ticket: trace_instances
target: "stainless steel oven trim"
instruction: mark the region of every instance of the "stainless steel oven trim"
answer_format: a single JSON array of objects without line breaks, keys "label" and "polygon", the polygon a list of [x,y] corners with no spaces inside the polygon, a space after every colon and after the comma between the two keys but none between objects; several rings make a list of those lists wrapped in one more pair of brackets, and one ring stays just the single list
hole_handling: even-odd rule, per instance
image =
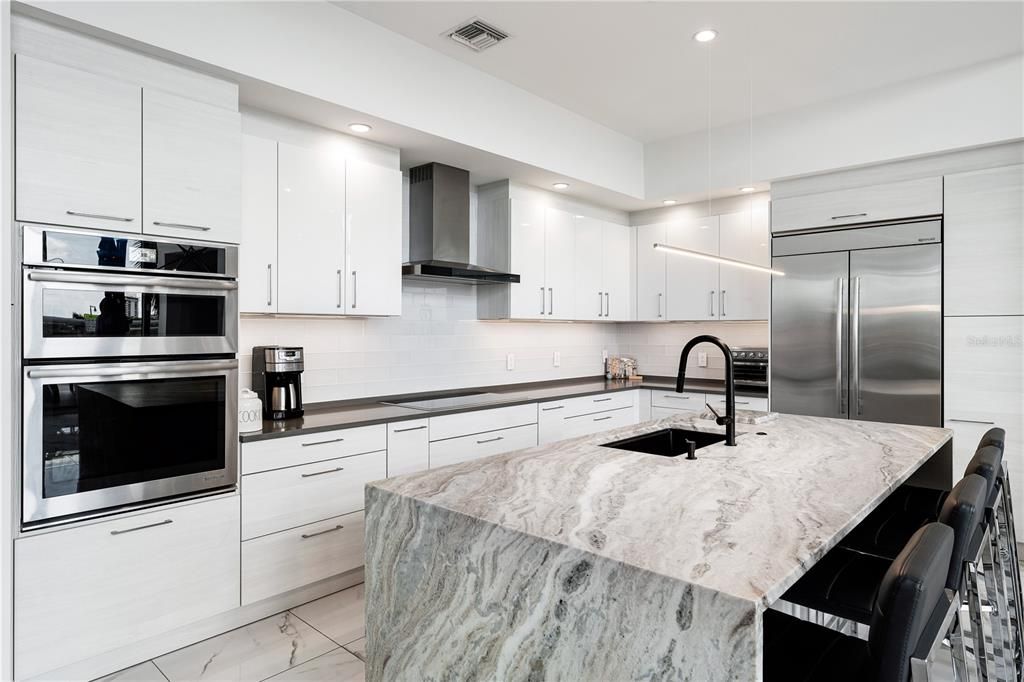
[{"label": "stainless steel oven trim", "polygon": [[191,245],[202,248],[222,248],[225,252],[225,273],[202,273],[196,272],[151,270],[85,265],[67,266],[75,269],[106,272],[133,273],[138,275],[153,274],[161,274],[181,278],[222,279],[236,279],[238,275],[238,249],[237,245],[206,241],[160,237],[139,232],[123,232],[115,230],[97,230],[81,228],[70,228],[40,224],[20,223],[22,243],[22,263],[27,266],[52,268],[63,264],[44,261],[42,252],[43,232],[58,232],[78,235],[87,234],[98,236],[107,236],[114,235],[154,242]]},{"label": "stainless steel oven trim", "polygon": [[[27,524],[63,517],[95,512],[170,497],[237,485],[239,444],[237,415],[238,363],[235,359],[211,360],[61,365],[28,367],[23,370],[22,451],[22,523]],[[43,498],[42,483],[43,470],[40,426],[42,421],[41,388],[46,385],[71,380],[80,383],[107,380],[115,377],[121,380],[138,380],[199,377],[224,376],[226,380],[225,392],[225,465],[223,469],[132,484],[48,499]]]},{"label": "stainless steel oven trim", "polygon": [[[23,275],[23,356],[27,359],[194,354],[235,354],[238,346],[238,303],[237,282],[218,280],[202,281],[143,275],[84,273],[47,270],[24,270]],[[43,337],[43,296],[47,289],[105,292],[113,287],[130,294],[165,294],[202,295],[222,298],[224,302],[224,336],[49,338]]]}]

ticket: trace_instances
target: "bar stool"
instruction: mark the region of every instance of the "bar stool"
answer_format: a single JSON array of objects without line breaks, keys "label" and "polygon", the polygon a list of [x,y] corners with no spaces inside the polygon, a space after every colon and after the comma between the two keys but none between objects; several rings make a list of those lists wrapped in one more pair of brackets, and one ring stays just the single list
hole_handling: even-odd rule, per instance
[{"label": "bar stool", "polygon": [[905,682],[913,676],[914,682],[928,679],[928,666],[919,659],[934,652],[954,614],[945,589],[954,542],[952,528],[934,522],[919,529],[885,572],[872,608],[868,641],[847,635],[771,610],[764,613],[764,682],[847,682],[873,680],[880,682]]}]

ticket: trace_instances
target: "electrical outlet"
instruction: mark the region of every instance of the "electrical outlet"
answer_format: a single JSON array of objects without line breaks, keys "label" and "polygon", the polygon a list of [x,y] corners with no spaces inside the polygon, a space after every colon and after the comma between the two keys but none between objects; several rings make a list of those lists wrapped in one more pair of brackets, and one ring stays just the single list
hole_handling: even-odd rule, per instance
[{"label": "electrical outlet", "polygon": [[706,352],[698,352],[698,366],[703,367],[708,367],[708,356]]},{"label": "electrical outlet", "polygon": [[553,351],[553,367],[560,367],[561,361],[561,356],[559,351]]},{"label": "electrical outlet", "polygon": [[506,370],[511,371],[515,369],[515,355],[512,353],[508,353],[506,356]]}]

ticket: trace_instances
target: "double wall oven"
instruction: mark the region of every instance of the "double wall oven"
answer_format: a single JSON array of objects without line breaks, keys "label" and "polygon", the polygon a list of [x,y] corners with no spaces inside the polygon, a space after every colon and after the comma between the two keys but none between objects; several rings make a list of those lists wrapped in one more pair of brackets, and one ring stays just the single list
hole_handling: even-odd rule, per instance
[{"label": "double wall oven", "polygon": [[23,486],[22,521],[26,526],[109,512],[123,507],[233,487],[237,478],[237,249],[233,246],[34,225],[22,225]]}]

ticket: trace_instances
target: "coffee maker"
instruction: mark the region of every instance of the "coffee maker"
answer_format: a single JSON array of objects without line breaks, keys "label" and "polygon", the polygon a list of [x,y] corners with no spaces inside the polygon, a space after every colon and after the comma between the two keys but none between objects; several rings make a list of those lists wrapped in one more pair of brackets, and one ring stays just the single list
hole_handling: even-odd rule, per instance
[{"label": "coffee maker", "polygon": [[283,420],[302,416],[301,374],[304,369],[302,347],[260,346],[253,348],[252,365],[252,389],[257,393],[263,404],[263,414],[266,419]]}]

